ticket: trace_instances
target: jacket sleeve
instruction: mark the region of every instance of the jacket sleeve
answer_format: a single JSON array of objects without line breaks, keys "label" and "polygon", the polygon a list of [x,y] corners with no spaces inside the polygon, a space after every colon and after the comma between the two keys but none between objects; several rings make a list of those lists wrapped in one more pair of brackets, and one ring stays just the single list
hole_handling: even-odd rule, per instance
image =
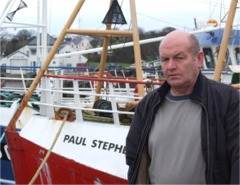
[{"label": "jacket sleeve", "polygon": [[143,101],[140,101],[137,107],[136,107],[134,116],[126,139],[126,162],[129,167],[128,174],[128,179],[130,183],[132,181],[130,180],[133,175],[133,171],[136,170],[134,167],[136,160],[139,148],[139,145],[142,133],[142,128],[143,122],[142,118],[143,114],[142,108],[143,104]]},{"label": "jacket sleeve", "polygon": [[226,131],[227,149],[230,163],[231,170],[230,183],[233,184],[239,184],[239,147],[240,143],[239,132],[239,127],[240,121],[239,116],[240,112],[239,107],[240,92],[238,91],[233,91],[230,96],[231,100],[229,100],[227,116],[226,117],[226,123],[225,127]]}]

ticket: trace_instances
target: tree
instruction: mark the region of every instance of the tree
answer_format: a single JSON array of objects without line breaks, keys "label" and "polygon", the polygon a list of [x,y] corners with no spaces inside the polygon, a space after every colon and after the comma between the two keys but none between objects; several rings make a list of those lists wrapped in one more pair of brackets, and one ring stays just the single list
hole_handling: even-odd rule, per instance
[{"label": "tree", "polygon": [[1,35],[1,55],[3,55],[5,57],[17,50],[21,48],[27,44],[36,34],[37,33],[33,30],[30,30],[24,29],[19,31],[18,31],[16,35],[2,34]]},{"label": "tree", "polygon": [[[133,47],[123,47],[118,49],[114,49],[111,53],[111,55],[108,55],[107,61],[110,61],[111,63],[115,63],[119,62],[124,63],[134,63],[134,54]],[[152,43],[140,45],[141,51],[142,60],[150,61],[155,60],[159,57],[159,42],[154,42]],[[143,31],[145,30],[141,28],[140,27],[138,31],[140,40],[154,38],[163,36],[176,29],[171,27],[167,27],[160,30],[155,30],[147,32]],[[122,43],[122,44],[133,41],[131,37],[111,37],[110,40],[109,45],[113,45]],[[97,37],[93,37],[93,39],[91,43],[94,48],[97,47],[102,47],[102,38]],[[100,60],[100,56],[96,53],[92,54],[88,54],[87,57],[90,61],[98,61]]]},{"label": "tree", "polygon": [[161,30],[161,31],[164,36],[173,31],[176,30],[175,28],[171,27],[166,27]]},{"label": "tree", "polygon": [[[154,42],[142,45],[141,46],[141,50],[142,60],[150,61],[155,60],[159,57],[159,46],[160,42],[158,41],[159,42]],[[167,27],[160,30],[155,30],[147,32],[142,33],[142,35],[140,35],[140,39],[147,39],[161,37],[166,35],[172,31],[176,29],[171,27]]]},{"label": "tree", "polygon": [[7,32],[6,28],[1,28],[0,31],[0,58],[4,57],[5,55],[5,54],[7,47],[8,42],[13,38],[13,35]]}]

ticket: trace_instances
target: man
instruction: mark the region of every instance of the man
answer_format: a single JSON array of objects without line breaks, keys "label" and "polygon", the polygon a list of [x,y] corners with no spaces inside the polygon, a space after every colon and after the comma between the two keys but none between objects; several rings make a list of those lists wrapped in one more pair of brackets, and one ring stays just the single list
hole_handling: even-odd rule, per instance
[{"label": "man", "polygon": [[210,80],[203,76],[200,71],[203,64],[204,54],[200,51],[200,47],[198,42],[194,35],[180,30],[175,30],[167,35],[162,41],[159,48],[161,64],[166,81],[162,86],[144,97],[138,104],[126,141],[126,161],[129,166],[128,177],[129,184],[139,183],[144,184],[226,184],[232,183],[239,184],[239,92],[231,86]]}]

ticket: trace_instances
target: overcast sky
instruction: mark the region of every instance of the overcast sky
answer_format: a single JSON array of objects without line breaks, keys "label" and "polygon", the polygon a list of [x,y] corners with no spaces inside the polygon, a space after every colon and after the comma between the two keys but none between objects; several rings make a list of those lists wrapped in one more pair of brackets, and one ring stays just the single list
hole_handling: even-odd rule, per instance
[{"label": "overcast sky", "polygon": [[[205,22],[210,19],[215,19],[220,22],[220,18],[224,16],[228,10],[231,0],[135,0],[138,20],[138,26],[142,28],[146,31],[153,30],[159,30],[165,27],[169,26],[181,29],[190,30],[194,28],[194,18],[202,19]],[[110,0],[86,0],[77,18],[71,28],[90,29],[105,29],[105,25],[102,22],[108,10]],[[48,9],[47,13],[49,22],[48,25],[48,32],[53,35],[58,35],[65,24],[71,13],[78,1],[76,0],[47,0],[48,4]],[[36,10],[37,12],[37,0],[23,0],[27,5],[28,7],[20,10],[16,13],[13,21],[17,22],[36,23],[37,17]],[[129,0],[118,0],[128,24],[122,27],[119,25],[116,27],[124,29],[129,29],[131,20],[130,21]],[[0,16],[2,13],[5,5],[8,0],[0,0]],[[18,7],[20,0],[16,0],[14,5],[10,11],[14,11]],[[235,19],[235,23],[239,23],[240,15],[240,10],[238,10]]]}]

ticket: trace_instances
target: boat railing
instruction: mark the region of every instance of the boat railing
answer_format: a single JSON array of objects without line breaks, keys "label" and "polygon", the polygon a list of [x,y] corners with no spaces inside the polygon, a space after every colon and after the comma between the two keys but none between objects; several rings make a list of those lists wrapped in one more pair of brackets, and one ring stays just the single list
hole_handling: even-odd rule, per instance
[{"label": "boat railing", "polygon": [[36,74],[36,69],[32,67],[24,66],[9,66],[1,65],[0,67],[1,73],[0,77],[1,87],[0,87],[1,92],[11,92],[17,94],[24,94],[26,93]]},{"label": "boat railing", "polygon": [[[89,116],[93,116],[93,120],[100,119],[106,120],[102,122],[111,122],[118,125],[122,124],[126,124],[125,120],[130,121],[134,113],[134,107],[141,98],[137,96],[136,88],[138,84],[144,85],[146,94],[150,91],[149,88],[152,90],[162,84],[155,79],[153,80],[149,79],[144,81],[139,81],[131,79],[116,78],[112,79],[106,78],[100,78],[87,76],[74,76],[52,75],[45,74],[41,80],[41,87],[37,89],[40,91],[41,97],[40,102],[33,102],[40,107],[40,115],[46,116],[50,118],[56,117],[56,113],[63,109],[68,109],[73,111],[77,122],[90,121],[90,118],[85,118],[86,114]],[[96,83],[103,83],[102,90],[99,94],[95,92]],[[64,81],[72,81],[72,87],[65,88],[63,87]],[[79,87],[79,84],[83,82],[89,86],[86,87]],[[120,88],[115,84],[120,83],[124,84],[124,86]]]},{"label": "boat railing", "polygon": [[[18,67],[20,68],[8,68],[14,71],[15,69],[14,74],[8,73],[4,72],[6,71],[1,71],[0,80],[0,85],[1,83],[0,90],[0,107],[12,107],[10,106],[19,99],[18,104],[19,103],[28,90],[30,85],[34,79],[31,74],[27,74],[24,68]],[[33,97],[29,102],[30,105],[32,101],[38,101],[38,91],[36,87],[35,93],[34,91]],[[9,69],[5,66],[4,70],[5,69]]]},{"label": "boat railing", "polygon": [[13,77],[0,77],[1,85],[1,91],[12,92],[18,92],[23,93],[27,92],[28,88],[27,83],[29,81],[33,81],[33,78],[27,78],[23,77],[25,78]]}]

